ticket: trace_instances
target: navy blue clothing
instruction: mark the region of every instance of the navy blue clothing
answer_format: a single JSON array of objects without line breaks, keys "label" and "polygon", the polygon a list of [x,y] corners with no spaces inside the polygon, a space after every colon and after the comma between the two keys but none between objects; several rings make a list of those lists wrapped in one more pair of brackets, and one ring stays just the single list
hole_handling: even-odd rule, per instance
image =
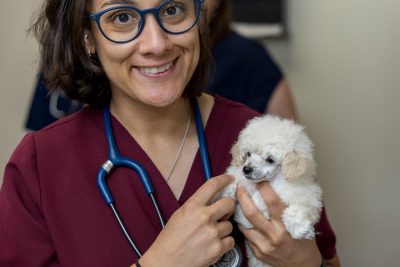
[{"label": "navy blue clothing", "polygon": [[232,31],[225,39],[217,44],[213,50],[213,54],[215,59],[215,69],[212,75],[211,81],[207,89],[207,91],[217,94],[229,99],[240,102],[264,114],[267,104],[274,90],[283,77],[282,72],[273,60],[264,46],[257,42],[244,37]]},{"label": "navy blue clothing", "polygon": [[81,109],[83,105],[76,100],[72,100],[64,95],[62,91],[58,91],[50,92],[47,87],[43,84],[41,76],[39,74],[37,81],[35,91],[32,100],[25,127],[30,130],[39,130],[44,127],[53,122],[66,115],[71,114]]}]

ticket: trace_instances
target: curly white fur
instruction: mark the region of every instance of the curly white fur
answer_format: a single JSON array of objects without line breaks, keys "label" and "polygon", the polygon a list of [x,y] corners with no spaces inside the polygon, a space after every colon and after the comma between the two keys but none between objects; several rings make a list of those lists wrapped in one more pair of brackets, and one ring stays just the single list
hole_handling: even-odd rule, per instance
[{"label": "curly white fur", "polygon": [[[239,184],[246,189],[258,208],[262,211],[266,219],[270,219],[268,209],[261,195],[257,190],[256,183],[262,181],[269,181],[272,187],[287,206],[283,213],[282,218],[288,232],[295,239],[311,239],[315,238],[314,224],[318,221],[322,207],[322,191],[315,178],[316,170],[313,155],[313,144],[304,131],[304,127],[291,121],[267,115],[251,119],[245,128],[240,133],[237,141],[232,148],[232,163],[226,172],[235,176],[235,181],[224,189],[220,197],[229,196],[236,200],[236,189]],[[245,217],[240,206],[238,204],[234,216],[235,221],[247,228],[253,228],[253,225]],[[250,267],[256,267],[271,266],[260,261],[255,256],[246,244]]]}]

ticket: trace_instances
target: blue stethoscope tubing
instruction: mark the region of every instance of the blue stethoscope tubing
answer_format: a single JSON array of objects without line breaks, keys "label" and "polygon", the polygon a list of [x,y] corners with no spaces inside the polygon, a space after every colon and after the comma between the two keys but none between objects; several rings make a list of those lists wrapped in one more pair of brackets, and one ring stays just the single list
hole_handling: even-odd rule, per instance
[{"label": "blue stethoscope tubing", "polygon": [[[137,255],[141,258],[142,254],[130,235],[121,218],[115,206],[115,203],[110,190],[107,184],[106,178],[111,174],[112,170],[118,167],[126,167],[131,169],[137,173],[146,192],[149,196],[155,209],[160,222],[161,227],[165,228],[165,223],[155,197],[155,191],[150,178],[145,168],[141,164],[134,160],[121,156],[118,150],[115,142],[111,124],[111,118],[109,106],[105,104],[103,111],[103,116],[106,136],[108,147],[108,159],[100,168],[97,175],[97,185],[105,202],[111,208],[116,219],[122,231]],[[195,116],[195,122],[199,145],[199,149],[205,178],[207,180],[212,177],[212,173],[208,153],[201,113],[198,102],[195,98],[191,98],[190,100]]]}]

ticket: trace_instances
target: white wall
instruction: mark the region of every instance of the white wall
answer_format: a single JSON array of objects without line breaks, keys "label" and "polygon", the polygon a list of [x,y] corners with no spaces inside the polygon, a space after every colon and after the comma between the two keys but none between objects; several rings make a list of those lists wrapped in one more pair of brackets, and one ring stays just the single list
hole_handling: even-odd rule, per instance
[{"label": "white wall", "polygon": [[[400,158],[400,125],[399,121],[400,79],[400,0],[367,1],[363,0],[338,0],[334,1],[288,0],[290,39],[268,41],[271,50],[284,69],[292,87],[301,118],[315,142],[321,182],[325,190],[325,198],[331,222],[338,236],[338,251],[344,266],[398,266],[400,233],[396,229],[400,224],[399,192],[400,184],[398,162]],[[0,7],[0,155],[0,167],[3,168],[13,149],[24,133],[23,127],[35,80],[37,47],[33,39],[25,35],[33,8],[38,0],[0,0]]]},{"label": "white wall", "polygon": [[343,266],[399,266],[400,247],[399,242],[400,211],[399,202],[400,175],[399,171],[400,147],[400,0],[390,0],[369,1],[363,0],[338,0],[334,1],[288,0],[289,39],[267,41],[271,51],[285,71],[293,90],[301,118],[315,142],[320,179],[325,191],[325,198],[330,220],[337,233],[339,254],[342,260]]},{"label": "white wall", "polygon": [[32,13],[35,5],[38,1],[28,0],[0,0],[0,104],[0,162],[1,174],[3,173],[4,167],[11,153],[25,132],[23,125],[24,125],[34,86],[37,66],[37,44],[33,37],[28,37],[26,32],[28,28]]}]

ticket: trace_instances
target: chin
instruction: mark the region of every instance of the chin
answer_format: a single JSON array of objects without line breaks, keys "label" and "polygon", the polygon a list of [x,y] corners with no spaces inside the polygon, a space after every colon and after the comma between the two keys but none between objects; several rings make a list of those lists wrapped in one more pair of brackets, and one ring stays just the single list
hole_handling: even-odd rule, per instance
[{"label": "chin", "polygon": [[168,94],[164,92],[162,93],[156,94],[153,96],[147,96],[147,97],[143,102],[148,105],[150,106],[159,107],[167,107],[172,105],[181,99],[181,93],[174,93]]}]

